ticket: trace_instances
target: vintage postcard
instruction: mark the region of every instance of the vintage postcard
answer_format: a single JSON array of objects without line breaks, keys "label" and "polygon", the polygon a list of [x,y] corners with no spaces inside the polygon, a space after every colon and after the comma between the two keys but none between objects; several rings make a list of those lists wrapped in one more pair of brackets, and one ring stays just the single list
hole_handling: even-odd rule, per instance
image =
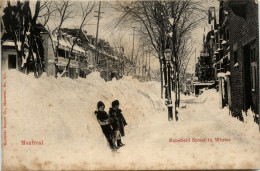
[{"label": "vintage postcard", "polygon": [[259,35],[258,0],[182,0],[160,1],[129,1],[47,0],[1,0],[1,126],[2,170],[149,170],[238,169],[260,169],[259,98]]}]

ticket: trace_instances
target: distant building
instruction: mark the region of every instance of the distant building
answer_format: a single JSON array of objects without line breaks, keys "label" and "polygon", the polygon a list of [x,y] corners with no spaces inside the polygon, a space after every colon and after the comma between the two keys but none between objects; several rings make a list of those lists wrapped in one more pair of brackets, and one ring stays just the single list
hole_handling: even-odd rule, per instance
[{"label": "distant building", "polygon": [[203,45],[202,43],[203,48],[200,53],[200,56],[196,59],[198,59],[197,63],[195,65],[195,75],[197,79],[192,80],[191,86],[192,88],[192,92],[196,94],[194,95],[199,95],[200,93],[200,89],[206,88],[210,88],[214,86],[215,85],[214,81],[216,81],[214,76],[213,59],[212,50],[213,52],[212,46],[213,48],[213,43],[211,39],[209,38],[212,31],[210,31],[205,38],[205,33],[203,33]]},{"label": "distant building", "polygon": [[[36,24],[36,31],[38,34],[35,41],[37,42],[38,52],[38,56],[36,56],[36,46],[32,47],[32,55],[29,59],[29,54],[28,41],[25,41],[23,45],[19,38],[16,42],[13,40],[13,36],[12,33],[6,31],[4,27],[5,26],[2,26],[1,35],[1,62],[2,68],[3,70],[10,69],[15,69],[19,71],[21,71],[23,66],[26,65],[26,71],[24,69],[24,72],[29,72],[33,71],[35,66],[32,61],[38,57],[38,61],[40,62],[44,70],[45,66],[45,62],[43,52],[43,48],[40,43],[42,41],[40,33],[44,32],[45,31],[44,27],[40,24]],[[20,57],[18,56],[23,56],[25,58]],[[1,24],[5,24],[3,22],[3,20]],[[17,52],[19,52],[19,55],[18,54]],[[27,40],[29,39],[24,39]]]},{"label": "distant building", "polygon": [[[78,78],[80,69],[79,66],[79,62],[81,58],[85,59],[86,55],[85,51],[82,47],[78,42],[82,42],[81,41],[77,41],[77,42],[73,47],[73,51],[72,48],[73,42],[75,38],[72,34],[68,34],[61,29],[61,37],[59,38],[58,57],[58,61],[59,71],[61,74],[66,66],[67,66],[69,58],[71,58],[71,59],[68,71],[64,76],[70,77],[70,78],[74,79]],[[49,33],[46,33],[42,35],[43,39],[43,43],[45,56],[45,60],[47,64],[46,67],[46,71],[48,76],[55,76],[55,69],[54,65],[55,59],[55,53],[54,49],[56,46],[58,42],[57,34],[57,30],[54,30],[51,34],[51,39],[48,34]],[[71,52],[72,49],[72,54]]]},{"label": "distant building", "polygon": [[7,40],[3,42],[2,45],[1,52],[2,50],[1,58],[2,58],[1,62],[1,66],[2,70],[13,69],[19,70],[19,69],[18,65],[19,67],[17,52],[15,48],[15,44],[13,40]]},{"label": "distant building", "polygon": [[[71,59],[68,71],[62,76],[67,77],[74,79],[80,77],[86,77],[86,75],[93,71],[94,67],[96,52],[95,43],[96,39],[92,35],[87,35],[87,31],[80,31],[79,29],[75,29],[61,28],[60,33],[58,52],[58,59],[59,73],[62,73],[65,67],[67,66],[69,58]],[[124,70],[122,66],[126,60],[126,58],[123,53],[124,52],[119,53],[112,48],[109,43],[104,40],[99,40],[98,45],[97,61],[96,69],[101,73],[101,77],[108,81],[113,79],[114,77],[117,78],[122,77]],[[43,42],[44,69],[48,76],[55,76],[55,68],[54,64],[55,60],[55,47],[58,41],[57,36],[57,30],[54,30],[51,34],[51,38],[47,32],[41,32],[41,38]],[[22,61],[18,58],[16,49],[15,44],[12,40],[7,39],[2,42],[2,69],[14,69],[21,70]],[[78,40],[76,42],[73,46],[73,41],[74,41],[78,34],[79,34]],[[71,52],[72,45],[73,49]]]},{"label": "distant building", "polygon": [[198,61],[196,64],[195,74],[200,82],[208,82],[213,80],[214,78],[214,72],[212,64],[213,64],[212,57],[212,43],[210,39],[208,38],[210,34],[210,31],[207,35],[207,37],[205,37],[205,32],[203,35],[203,48],[200,53],[200,56],[198,57]]}]

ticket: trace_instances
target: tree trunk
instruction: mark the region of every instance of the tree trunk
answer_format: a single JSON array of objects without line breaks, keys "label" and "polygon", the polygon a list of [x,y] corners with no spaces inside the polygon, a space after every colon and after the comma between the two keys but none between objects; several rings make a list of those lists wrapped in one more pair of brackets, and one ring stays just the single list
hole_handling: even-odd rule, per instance
[{"label": "tree trunk", "polygon": [[163,66],[164,64],[163,71],[164,76],[165,90],[165,98],[169,97],[168,96],[167,89],[166,85],[167,87],[167,79],[168,81],[167,76],[167,71],[166,62],[167,61],[163,60]]},{"label": "tree trunk", "polygon": [[[178,99],[177,93],[178,94],[178,81],[177,81],[177,69],[175,70],[176,72],[175,72],[175,115],[176,115],[176,112],[177,110],[176,109],[177,108],[177,99]],[[176,67],[176,68],[178,68]],[[177,63],[177,62],[176,62]],[[177,65],[177,64],[176,65]]]},{"label": "tree trunk", "polygon": [[177,77],[178,81],[178,102],[177,100],[178,104],[177,102],[177,107],[180,107],[180,86],[179,73],[178,74],[178,79]]},{"label": "tree trunk", "polygon": [[39,69],[37,71],[38,73],[39,78],[42,74],[44,69],[42,64],[42,60],[40,55],[39,48],[37,41],[36,37],[35,39],[34,37],[34,42],[36,46],[35,45],[36,49],[36,55],[38,63],[36,64],[38,64],[37,68]]},{"label": "tree trunk", "polygon": [[163,99],[163,76],[162,63],[161,56],[159,52],[159,56],[160,68],[160,76],[161,80],[160,78],[161,82],[161,99]]},{"label": "tree trunk", "polygon": [[57,46],[55,48],[55,59],[54,63],[55,69],[55,78],[59,77],[58,76],[59,67],[58,66],[58,50],[59,42],[59,38],[57,38]]}]

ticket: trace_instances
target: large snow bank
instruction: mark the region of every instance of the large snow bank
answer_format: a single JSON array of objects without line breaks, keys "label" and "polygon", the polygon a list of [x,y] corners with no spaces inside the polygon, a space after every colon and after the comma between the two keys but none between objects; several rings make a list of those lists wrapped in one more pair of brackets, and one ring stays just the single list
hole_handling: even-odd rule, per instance
[{"label": "large snow bank", "polygon": [[[106,141],[96,120],[94,113],[98,101],[103,101],[106,106],[106,112],[111,106],[112,101],[116,99],[120,101],[120,106],[127,121],[126,134],[132,129],[138,127],[140,120],[144,120],[145,115],[153,116],[164,107],[163,102],[160,98],[160,92],[157,92],[157,85],[153,83],[141,83],[137,80],[132,80],[129,78],[116,81],[106,82],[100,77],[100,73],[94,72],[88,75],[86,79],[81,78],[74,80],[67,78],[61,78],[57,79],[44,75],[38,79],[34,78],[33,74],[27,75],[21,73],[14,70],[7,71],[7,82],[8,130],[8,145],[3,151],[18,148],[20,152],[12,153],[5,153],[4,159],[9,159],[15,156],[14,160],[6,162],[6,166],[15,166],[19,163],[26,166],[31,169],[37,167],[29,162],[32,160],[47,161],[51,160],[54,163],[62,163],[67,160],[72,161],[83,161],[91,162],[94,156],[100,156],[100,161],[105,160],[105,157],[112,155],[106,143]],[[44,140],[45,146],[29,147],[20,146],[21,140],[33,140]],[[55,165],[45,166],[49,169],[56,169]],[[82,149],[88,150],[78,154]],[[64,168],[60,164],[58,168]],[[61,160],[62,156],[67,159]],[[32,157],[25,158],[28,155]]]},{"label": "large snow bank", "polygon": [[[259,134],[257,125],[248,121],[247,125],[230,116],[227,108],[219,109],[218,104],[218,93],[214,90],[205,90],[199,98],[192,96],[181,96],[181,106],[185,105],[187,107],[179,109],[179,122],[168,122],[167,111],[164,101],[160,99],[160,82],[141,82],[130,77],[125,77],[121,80],[106,82],[101,78],[98,72],[92,73],[85,79],[81,78],[74,80],[67,78],[56,79],[45,75],[36,80],[32,75],[27,75],[11,70],[7,73],[7,144],[3,150],[3,167],[19,170],[23,169],[40,170],[57,170],[66,169],[70,170],[117,169],[206,169],[213,168],[217,169],[230,168],[257,168],[259,159]],[[112,153],[109,149],[105,139],[93,113],[96,109],[97,102],[101,100],[105,103],[107,112],[112,100],[120,100],[120,106],[128,124],[125,129],[127,135],[121,139],[126,145],[116,153]],[[169,138],[229,138],[233,141],[227,143],[175,143],[169,142]],[[44,140],[44,146],[20,146],[21,140],[33,140]]]}]

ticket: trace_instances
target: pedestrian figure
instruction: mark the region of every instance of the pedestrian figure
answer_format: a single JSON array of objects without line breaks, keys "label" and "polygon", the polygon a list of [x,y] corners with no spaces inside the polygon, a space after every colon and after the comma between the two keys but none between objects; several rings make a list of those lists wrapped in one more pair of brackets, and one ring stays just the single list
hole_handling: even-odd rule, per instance
[{"label": "pedestrian figure", "polygon": [[95,111],[96,116],[99,123],[101,127],[102,131],[104,134],[108,142],[110,147],[113,151],[117,149],[116,148],[115,144],[113,140],[113,131],[111,123],[113,123],[114,120],[104,111],[105,107],[104,103],[101,101],[99,101],[97,105],[98,111]]},{"label": "pedestrian figure", "polygon": [[114,122],[112,124],[115,137],[117,141],[117,147],[121,147],[124,146],[124,145],[121,140],[121,136],[124,136],[125,134],[124,130],[124,126],[127,125],[127,124],[123,115],[122,116],[122,111],[123,110],[119,109],[119,102],[120,101],[116,100],[112,102],[112,107],[109,112],[110,116],[114,119]]}]

